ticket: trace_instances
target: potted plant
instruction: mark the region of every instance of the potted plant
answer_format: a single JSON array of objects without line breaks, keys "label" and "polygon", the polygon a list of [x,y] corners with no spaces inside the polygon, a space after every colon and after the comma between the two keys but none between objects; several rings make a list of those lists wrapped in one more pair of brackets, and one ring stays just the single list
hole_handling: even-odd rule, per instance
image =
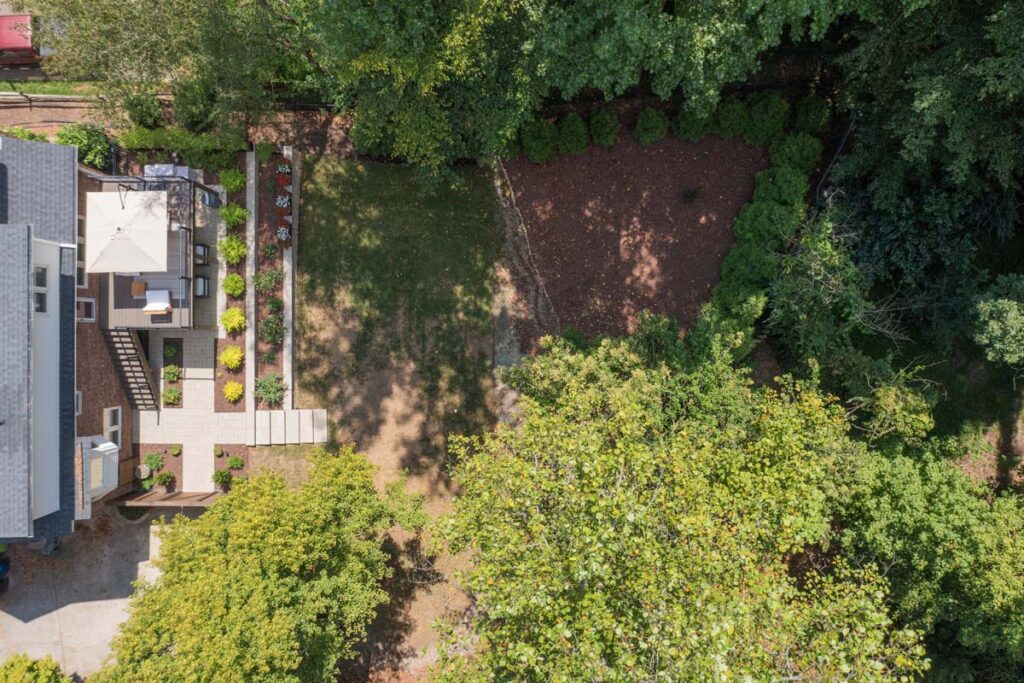
[{"label": "potted plant", "polygon": [[164,471],[156,475],[154,482],[156,485],[161,487],[164,493],[169,493],[174,490],[175,476],[172,472]]},{"label": "potted plant", "polygon": [[216,470],[212,477],[214,483],[222,489],[220,490],[227,492],[230,488],[233,480],[233,476],[230,470],[224,469],[222,470]]}]

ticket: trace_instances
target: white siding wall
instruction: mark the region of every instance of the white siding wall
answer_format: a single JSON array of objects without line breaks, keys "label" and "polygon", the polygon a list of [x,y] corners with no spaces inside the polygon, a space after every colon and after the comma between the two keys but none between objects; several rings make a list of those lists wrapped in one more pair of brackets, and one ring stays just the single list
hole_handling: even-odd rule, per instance
[{"label": "white siding wall", "polygon": [[59,298],[60,250],[58,245],[34,239],[33,246],[33,265],[47,267],[47,313],[33,313],[32,334],[32,421],[33,425],[32,466],[32,504],[33,518],[37,519],[59,510],[59,495],[60,381],[59,377],[60,361],[59,347],[60,337],[60,302]]}]

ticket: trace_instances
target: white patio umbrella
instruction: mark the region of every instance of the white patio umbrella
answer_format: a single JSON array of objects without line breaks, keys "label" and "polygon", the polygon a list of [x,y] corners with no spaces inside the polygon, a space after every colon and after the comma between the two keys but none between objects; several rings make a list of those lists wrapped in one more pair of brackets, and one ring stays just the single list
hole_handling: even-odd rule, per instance
[{"label": "white patio umbrella", "polygon": [[167,268],[168,226],[167,191],[119,191],[93,192],[87,194],[86,235],[86,271],[91,272],[164,272]]}]

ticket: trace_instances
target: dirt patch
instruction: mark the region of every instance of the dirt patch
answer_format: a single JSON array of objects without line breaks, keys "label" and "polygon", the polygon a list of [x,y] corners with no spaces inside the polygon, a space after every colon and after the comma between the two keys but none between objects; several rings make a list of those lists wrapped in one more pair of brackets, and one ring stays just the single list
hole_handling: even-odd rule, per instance
[{"label": "dirt patch", "polygon": [[[537,334],[576,328],[589,337],[605,334],[619,335],[631,332],[638,314],[646,309],[678,320],[684,330],[693,323],[718,280],[721,263],[734,242],[732,228],[736,215],[752,196],[754,175],[768,166],[767,153],[738,139],[728,140],[713,135],[695,143],[668,137],[644,148],[631,137],[628,117],[623,117],[623,129],[616,143],[607,149],[592,145],[581,155],[559,155],[547,164],[535,165],[522,156],[504,163],[518,210],[525,224],[532,259],[554,311],[556,329],[518,328],[525,349],[535,350]],[[685,196],[696,189],[696,198]]]},{"label": "dirt patch", "polygon": [[246,473],[252,476],[265,472],[273,472],[281,475],[289,486],[299,486],[305,481],[308,475],[310,466],[307,456],[310,446],[263,446],[261,447],[248,447],[246,462]]},{"label": "dirt patch", "polygon": [[[245,401],[244,397],[234,402],[228,401],[224,395],[224,387],[229,381],[237,382],[245,386],[245,367],[244,362],[251,362],[250,359],[245,359],[242,366],[233,371],[226,369],[217,359],[214,373],[215,381],[215,412],[245,412]],[[218,360],[221,354],[227,347],[243,345],[234,340],[219,338],[215,340],[215,356]]]},{"label": "dirt patch", "polygon": [[292,145],[306,154],[339,157],[351,156],[354,152],[354,147],[348,135],[350,121],[346,116],[324,111],[285,111],[268,116],[259,124],[250,128],[249,139],[258,142],[269,142],[279,146]]}]

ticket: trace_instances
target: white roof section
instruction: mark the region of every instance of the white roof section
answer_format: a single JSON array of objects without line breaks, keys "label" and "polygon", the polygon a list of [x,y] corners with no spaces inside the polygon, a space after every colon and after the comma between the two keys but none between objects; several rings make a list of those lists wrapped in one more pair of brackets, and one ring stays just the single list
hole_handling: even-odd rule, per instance
[{"label": "white roof section", "polygon": [[168,230],[169,226],[167,191],[128,191],[120,189],[112,192],[92,192],[87,194],[86,215],[86,249],[85,262],[87,271],[99,273],[128,272],[166,272],[167,266]]}]

